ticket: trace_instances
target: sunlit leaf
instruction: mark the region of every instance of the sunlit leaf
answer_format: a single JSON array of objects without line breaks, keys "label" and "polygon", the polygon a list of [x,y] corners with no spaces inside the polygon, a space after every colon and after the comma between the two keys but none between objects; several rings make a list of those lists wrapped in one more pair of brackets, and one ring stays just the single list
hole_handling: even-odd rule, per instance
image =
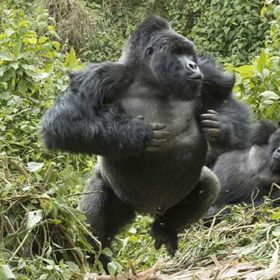
[{"label": "sunlit leaf", "polygon": [[0,279],[3,280],[16,279],[16,277],[9,266],[10,265],[1,265],[0,268]]},{"label": "sunlit leaf", "polygon": [[27,165],[28,170],[31,172],[36,172],[40,170],[44,165],[44,163],[42,162],[29,162]]},{"label": "sunlit leaf", "polygon": [[28,213],[26,225],[27,229],[31,229],[41,221],[43,217],[43,214],[42,210],[38,209],[40,210],[30,211]]}]

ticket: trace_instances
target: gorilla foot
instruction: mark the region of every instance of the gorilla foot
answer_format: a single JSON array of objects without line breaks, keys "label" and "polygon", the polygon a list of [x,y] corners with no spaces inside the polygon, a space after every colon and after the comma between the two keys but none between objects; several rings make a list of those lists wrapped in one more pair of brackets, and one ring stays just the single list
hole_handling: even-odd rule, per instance
[{"label": "gorilla foot", "polygon": [[173,231],[166,228],[164,223],[162,222],[158,222],[160,223],[155,222],[152,227],[151,230],[151,235],[155,240],[155,248],[158,250],[164,244],[168,252],[171,256],[174,256],[178,248],[178,240],[177,233]]}]

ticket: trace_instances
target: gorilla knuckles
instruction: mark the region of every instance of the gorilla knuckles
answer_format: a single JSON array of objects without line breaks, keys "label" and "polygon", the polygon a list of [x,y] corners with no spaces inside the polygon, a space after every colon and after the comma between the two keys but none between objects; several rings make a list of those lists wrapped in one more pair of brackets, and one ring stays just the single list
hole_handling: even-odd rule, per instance
[{"label": "gorilla knuckles", "polygon": [[[215,199],[219,185],[215,175],[211,172],[201,171],[206,155],[207,145],[198,125],[197,114],[202,76],[196,64],[196,55],[192,43],[173,31],[164,19],[157,17],[150,17],[140,24],[131,37],[118,63],[108,62],[90,65],[87,69],[72,75],[70,86],[65,93],[52,108],[47,111],[42,120],[41,132],[47,147],[59,150],[100,155],[96,164],[94,177],[86,189],[81,201],[81,207],[85,212],[93,232],[100,240],[104,246],[109,246],[112,239],[121,228],[133,219],[136,210],[156,215],[151,234],[156,238],[156,246],[166,245],[169,252],[173,254],[177,247],[177,233],[202,216]],[[213,194],[210,199],[201,194]]]}]

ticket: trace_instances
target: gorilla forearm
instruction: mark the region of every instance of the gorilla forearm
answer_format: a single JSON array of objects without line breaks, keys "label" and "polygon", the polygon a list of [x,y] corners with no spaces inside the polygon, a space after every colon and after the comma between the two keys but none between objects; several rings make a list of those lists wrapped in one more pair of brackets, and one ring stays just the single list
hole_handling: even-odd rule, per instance
[{"label": "gorilla forearm", "polygon": [[112,102],[116,96],[130,84],[131,80],[127,71],[124,65],[113,63],[90,64],[86,70],[71,74],[71,80],[70,85],[66,92],[51,109],[47,111],[42,120],[41,131],[45,145],[50,149],[79,153],[105,155],[133,154],[143,150],[144,146],[152,137],[152,131],[147,126],[130,118],[130,116],[124,112],[119,104],[113,104]]},{"label": "gorilla forearm", "polygon": [[117,105],[104,107],[101,112],[95,112],[79,97],[71,94],[61,98],[59,102],[54,107],[48,111],[43,118],[41,130],[46,148],[51,149],[79,153],[103,155],[110,155],[137,152],[142,149],[147,141],[149,141],[152,135],[151,131],[143,126],[137,125],[124,113],[121,110]]},{"label": "gorilla forearm", "polygon": [[230,150],[244,148],[248,147],[249,143],[250,129],[251,125],[250,120],[250,110],[248,106],[239,102],[233,98],[230,98],[225,105],[221,107],[219,111],[221,118],[221,134],[220,141],[224,139],[224,143]]}]

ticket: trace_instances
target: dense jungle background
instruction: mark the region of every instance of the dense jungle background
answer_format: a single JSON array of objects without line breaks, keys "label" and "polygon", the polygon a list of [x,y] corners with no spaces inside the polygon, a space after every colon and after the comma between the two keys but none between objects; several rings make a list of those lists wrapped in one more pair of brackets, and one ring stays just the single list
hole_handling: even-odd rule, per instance
[{"label": "dense jungle background", "polygon": [[[40,118],[67,86],[69,72],[82,68],[87,62],[116,61],[119,57],[124,43],[136,25],[148,15],[156,14],[167,18],[174,30],[194,41],[199,51],[212,53],[229,72],[235,71],[237,79],[235,89],[236,97],[251,105],[256,119],[270,119],[277,123],[280,119],[280,8],[278,0],[203,0],[199,1],[193,0],[90,0],[1,0],[0,5],[0,279],[36,279],[40,280],[59,279],[84,279],[86,273],[103,272],[99,263],[92,267],[88,264],[86,256],[91,250],[86,238],[88,231],[83,214],[76,208],[79,197],[92,175],[95,157],[49,152],[44,149],[38,133]],[[257,207],[235,206],[233,213],[218,224],[207,228],[201,223],[194,225],[181,235],[179,251],[172,260],[163,248],[158,251],[154,249],[152,239],[148,233],[151,217],[138,215],[136,221],[119,235],[114,243],[114,255],[108,248],[104,249],[106,254],[112,257],[109,267],[110,274],[114,276],[129,272],[144,271],[154,266],[164,275],[184,272],[182,279],[279,279],[280,209],[271,207],[271,202],[268,197],[264,204]]]}]

